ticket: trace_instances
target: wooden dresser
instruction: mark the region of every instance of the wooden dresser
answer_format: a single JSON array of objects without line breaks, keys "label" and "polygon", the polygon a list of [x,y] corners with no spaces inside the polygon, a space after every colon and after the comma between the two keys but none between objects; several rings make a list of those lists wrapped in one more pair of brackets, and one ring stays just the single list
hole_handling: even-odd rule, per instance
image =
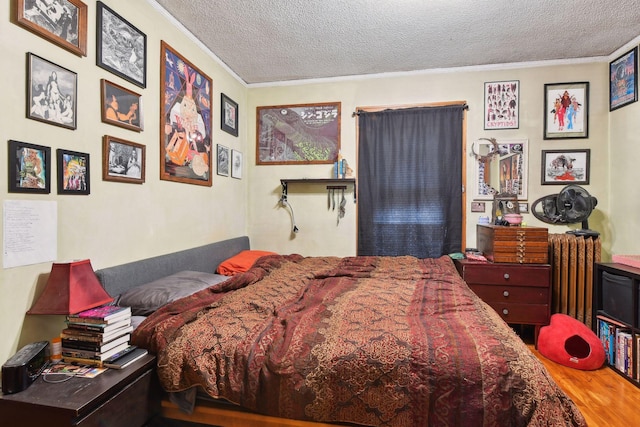
[{"label": "wooden dresser", "polygon": [[484,301],[490,305],[507,323],[514,324],[535,325],[535,339],[536,345],[540,327],[549,324],[551,301],[551,268],[548,264],[493,263],[465,260],[454,261],[459,273],[472,290]]}]

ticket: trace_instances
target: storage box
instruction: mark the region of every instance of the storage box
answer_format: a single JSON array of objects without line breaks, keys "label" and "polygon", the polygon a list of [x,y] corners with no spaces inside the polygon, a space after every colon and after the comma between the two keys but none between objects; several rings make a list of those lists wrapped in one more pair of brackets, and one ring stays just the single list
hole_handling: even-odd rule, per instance
[{"label": "storage box", "polygon": [[544,264],[548,264],[548,229],[540,227],[514,226],[483,225],[477,224],[477,247],[489,261],[500,263],[521,263]]},{"label": "storage box", "polygon": [[609,317],[630,325],[633,324],[633,310],[632,297],[633,293],[632,289],[633,283],[633,279],[629,277],[609,273],[605,271],[602,274],[602,282],[601,286],[602,292],[602,309]]}]

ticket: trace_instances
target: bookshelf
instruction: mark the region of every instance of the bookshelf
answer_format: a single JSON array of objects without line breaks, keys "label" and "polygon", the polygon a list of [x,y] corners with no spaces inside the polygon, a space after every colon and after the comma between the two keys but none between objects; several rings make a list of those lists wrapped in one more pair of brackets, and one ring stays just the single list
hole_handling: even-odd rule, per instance
[{"label": "bookshelf", "polygon": [[[607,355],[606,361],[613,370],[638,387],[640,386],[640,268],[618,263],[596,263],[594,278],[594,297],[593,316],[595,320],[594,325],[594,331],[603,341]],[[609,334],[608,339],[602,339]]]}]

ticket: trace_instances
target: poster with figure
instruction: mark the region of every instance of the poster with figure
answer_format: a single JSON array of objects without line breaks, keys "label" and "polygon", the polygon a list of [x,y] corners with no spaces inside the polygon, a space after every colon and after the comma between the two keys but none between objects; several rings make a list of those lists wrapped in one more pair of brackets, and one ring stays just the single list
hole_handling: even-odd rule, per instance
[{"label": "poster with figure", "polygon": [[588,134],[589,82],[578,82],[576,83],[568,83],[544,84],[544,139],[587,138]]},{"label": "poster with figure", "polygon": [[519,95],[519,80],[513,80],[511,81],[489,82],[485,83],[484,94],[485,111],[484,112],[484,129],[519,129],[519,106],[520,102]]}]

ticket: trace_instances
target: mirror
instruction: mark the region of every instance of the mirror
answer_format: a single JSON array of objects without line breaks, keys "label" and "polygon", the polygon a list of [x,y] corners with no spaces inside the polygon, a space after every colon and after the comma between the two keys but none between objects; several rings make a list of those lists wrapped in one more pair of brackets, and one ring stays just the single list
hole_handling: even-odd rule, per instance
[{"label": "mirror", "polygon": [[527,200],[528,150],[528,140],[496,140],[492,138],[475,141],[472,146],[472,151],[476,157],[475,167],[476,171],[475,178],[475,188],[474,199],[481,200],[492,200],[496,194],[515,194],[518,200]]}]

